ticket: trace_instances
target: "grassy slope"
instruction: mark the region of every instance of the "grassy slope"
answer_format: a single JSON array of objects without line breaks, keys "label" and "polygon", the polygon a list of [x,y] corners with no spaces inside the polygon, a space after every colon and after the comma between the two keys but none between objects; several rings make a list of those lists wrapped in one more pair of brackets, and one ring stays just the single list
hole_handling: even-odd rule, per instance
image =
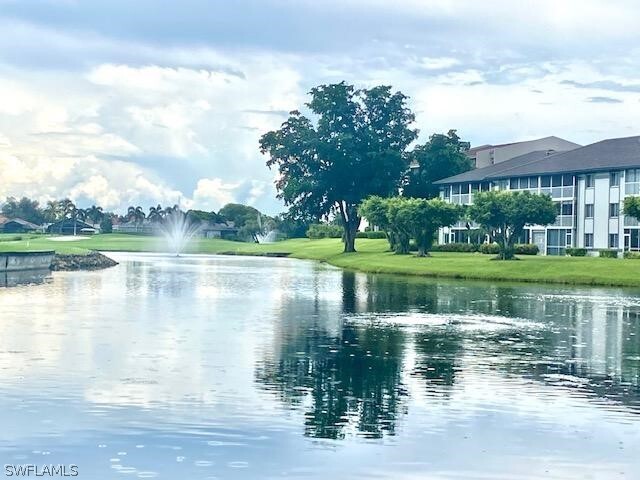
[{"label": "grassy slope", "polygon": [[[520,261],[504,262],[492,260],[489,255],[452,253],[434,253],[432,257],[399,256],[387,252],[387,240],[357,239],[358,254],[341,254],[342,246],[339,239],[316,240],[296,239],[265,245],[211,239],[194,241],[189,248],[189,253],[232,253],[258,255],[272,252],[287,253],[294,257],[324,261],[336,266],[370,272],[397,273],[416,275],[497,280],[605,285],[619,285],[640,286],[640,261],[583,257],[532,257],[522,256]],[[152,237],[112,234],[91,237],[85,240],[70,242],[56,242],[43,235],[19,241],[6,241],[0,234],[0,251],[55,250],[61,253],[83,253],[90,249],[106,251],[162,251],[163,243]]]}]

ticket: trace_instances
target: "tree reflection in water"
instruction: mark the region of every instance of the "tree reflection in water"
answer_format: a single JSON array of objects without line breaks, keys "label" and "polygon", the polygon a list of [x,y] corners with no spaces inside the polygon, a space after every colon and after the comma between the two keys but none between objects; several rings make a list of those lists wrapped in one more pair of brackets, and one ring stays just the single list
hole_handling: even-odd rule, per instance
[{"label": "tree reflection in water", "polygon": [[[403,374],[418,380],[427,398],[449,399],[457,381],[464,381],[461,372],[470,366],[478,366],[501,375],[506,380],[510,377],[526,378],[586,398],[607,398],[640,413],[640,306],[626,305],[595,289],[567,289],[559,296],[557,288],[462,282],[449,282],[378,275],[364,275],[346,271],[341,274],[340,301],[325,299],[319,294],[313,299],[288,298],[282,308],[274,342],[256,367],[256,380],[263,388],[276,393],[284,403],[305,410],[305,434],[311,437],[337,439],[351,434],[375,438],[394,434],[399,418],[408,407],[408,389]],[[443,317],[445,323],[406,325],[393,321],[393,315],[434,315]],[[480,317],[478,325],[464,325],[465,314]],[[500,328],[485,328],[492,318],[506,321]],[[580,379],[567,386],[565,377]]]}]

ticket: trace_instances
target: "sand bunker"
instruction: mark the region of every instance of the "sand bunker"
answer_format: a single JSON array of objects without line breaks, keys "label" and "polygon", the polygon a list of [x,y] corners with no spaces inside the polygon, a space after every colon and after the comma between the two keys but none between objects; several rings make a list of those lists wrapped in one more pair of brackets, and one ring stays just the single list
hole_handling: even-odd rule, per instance
[{"label": "sand bunker", "polygon": [[59,241],[63,242],[70,241],[76,241],[88,239],[91,237],[83,236],[57,236],[59,237],[55,237],[49,238],[49,240],[54,241]]}]

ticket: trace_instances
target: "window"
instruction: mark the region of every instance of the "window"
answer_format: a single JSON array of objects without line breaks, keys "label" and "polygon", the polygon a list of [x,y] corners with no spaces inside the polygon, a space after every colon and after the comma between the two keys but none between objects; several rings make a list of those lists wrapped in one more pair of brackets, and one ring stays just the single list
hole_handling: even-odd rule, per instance
[{"label": "window", "polygon": [[593,234],[591,233],[586,233],[584,236],[584,244],[585,248],[593,248],[593,240],[594,242]]},{"label": "window", "polygon": [[610,175],[610,187],[612,187],[619,186],[620,180],[620,172],[611,172]]},{"label": "window", "polygon": [[546,187],[550,187],[551,185],[551,177],[547,175],[548,176],[542,176],[541,179],[541,187],[545,188]]},{"label": "window", "polygon": [[585,181],[587,189],[588,188],[594,187],[594,178],[592,174],[589,174],[585,176]]},{"label": "window", "polygon": [[609,206],[609,216],[612,217],[618,217],[619,215],[619,204],[617,203],[610,203]]},{"label": "window", "polygon": [[636,194],[640,193],[640,169],[630,169],[625,171],[625,194]]},{"label": "window", "polygon": [[453,185],[452,190],[453,195],[459,195],[460,193],[460,184],[455,184],[457,185]]},{"label": "window", "polygon": [[560,215],[565,216],[569,216],[573,215],[573,206],[572,202],[561,202],[560,207]]},{"label": "window", "polygon": [[529,177],[529,188],[532,188],[537,189],[538,187],[538,177]]},{"label": "window", "polygon": [[625,250],[631,250],[636,251],[640,250],[640,230],[636,228],[629,229],[624,229],[624,236]]},{"label": "window", "polygon": [[450,186],[446,186],[442,189],[444,193],[444,198],[446,199],[450,199],[451,192],[451,188]]},{"label": "window", "polygon": [[547,229],[547,248],[546,250],[548,255],[564,255],[566,247],[571,245],[571,230],[565,229]]},{"label": "window", "polygon": [[609,234],[609,242],[608,247],[611,248],[618,248],[618,243],[619,235],[616,233],[612,234]]},{"label": "window", "polygon": [[552,185],[553,187],[557,187],[562,186],[562,176],[558,175],[554,175],[553,177],[552,175]]},{"label": "window", "polygon": [[594,214],[594,205],[592,204],[586,204],[585,207],[585,218],[593,218]]},{"label": "window", "polygon": [[510,189],[514,190],[519,188],[518,179],[516,178],[511,178],[509,184],[510,182]]},{"label": "window", "polygon": [[470,185],[467,183],[461,185],[461,193],[464,194],[468,194],[470,190]]}]

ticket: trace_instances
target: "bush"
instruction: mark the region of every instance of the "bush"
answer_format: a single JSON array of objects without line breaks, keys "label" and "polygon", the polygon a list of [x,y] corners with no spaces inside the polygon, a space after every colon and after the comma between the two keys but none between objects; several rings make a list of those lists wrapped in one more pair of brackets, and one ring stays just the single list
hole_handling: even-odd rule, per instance
[{"label": "bush", "polygon": [[478,252],[478,245],[470,243],[461,243],[450,243],[433,245],[430,251],[439,252]]},{"label": "bush", "polygon": [[565,250],[566,255],[576,257],[582,257],[586,256],[587,253],[587,249],[583,248],[572,248],[570,247]]},{"label": "bush", "polygon": [[624,258],[627,259],[640,259],[640,252],[624,252]]},{"label": "bush", "polygon": [[493,255],[499,254],[500,251],[499,246],[497,243],[482,243],[479,248],[479,252],[483,254],[495,254]]},{"label": "bush", "polygon": [[386,232],[382,231],[369,231],[364,233],[366,233],[366,238],[373,239],[386,239],[387,237]]},{"label": "bush", "polygon": [[539,249],[537,245],[533,244],[516,244],[515,247],[515,254],[526,255],[536,255],[539,253]]},{"label": "bush", "polygon": [[617,250],[609,249],[603,249],[599,251],[599,257],[604,258],[617,258],[618,256],[618,252]]},{"label": "bush", "polygon": [[356,233],[356,238],[368,238],[368,232],[364,231],[365,232],[359,231],[357,232]]},{"label": "bush", "polygon": [[336,225],[326,224],[311,224],[308,229],[306,234],[308,238],[312,239],[331,238],[341,238],[343,233],[342,227]]}]

